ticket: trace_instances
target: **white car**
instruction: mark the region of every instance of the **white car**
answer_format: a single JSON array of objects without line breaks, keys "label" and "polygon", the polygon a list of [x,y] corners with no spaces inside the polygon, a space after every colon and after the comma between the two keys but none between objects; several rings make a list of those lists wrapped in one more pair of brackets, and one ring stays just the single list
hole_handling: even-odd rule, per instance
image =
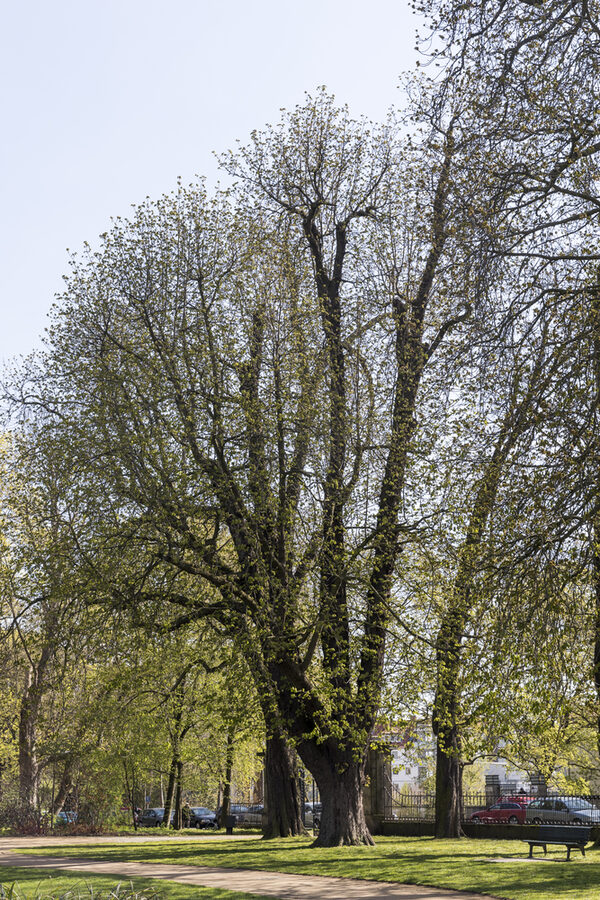
[{"label": "white car", "polygon": [[600,823],[600,810],[589,801],[578,797],[547,797],[534,800],[526,807],[525,823],[542,824],[572,824],[576,825]]}]

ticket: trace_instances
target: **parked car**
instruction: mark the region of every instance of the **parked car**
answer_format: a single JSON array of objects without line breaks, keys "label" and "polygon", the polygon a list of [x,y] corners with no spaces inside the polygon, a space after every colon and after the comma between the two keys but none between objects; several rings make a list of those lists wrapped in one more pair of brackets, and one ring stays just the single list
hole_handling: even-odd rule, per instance
[{"label": "parked car", "polygon": [[579,825],[583,824],[600,823],[600,810],[589,801],[579,797],[547,797],[534,800],[527,806],[525,822],[536,824],[549,823]]},{"label": "parked car", "polygon": [[[147,808],[139,815],[138,824],[141,827],[152,827],[161,825],[164,817],[164,808]],[[174,819],[174,811],[171,814],[171,823]]]},{"label": "parked car", "polygon": [[[249,809],[248,805],[238,804],[230,804],[230,815],[235,816],[236,818],[236,825],[247,823],[246,819]],[[221,805],[217,810],[217,819],[219,819],[222,811]]]},{"label": "parked car", "polygon": [[495,823],[524,824],[526,816],[527,801],[506,798],[498,801],[485,809],[479,810],[473,813],[471,817],[471,822],[488,824]]},{"label": "parked car", "polygon": [[[249,806],[244,814],[244,824],[261,827],[263,818],[264,808],[264,804],[255,804]],[[233,811],[232,809],[232,814],[236,814]]]},{"label": "parked car", "polygon": [[235,825],[243,825],[246,821],[246,817],[248,814],[248,807],[241,803],[232,803],[229,809],[229,816],[235,816]]},{"label": "parked car", "polygon": [[231,804],[230,809],[230,814],[236,816],[236,824],[241,824],[246,822],[246,816],[249,810],[248,806],[241,804]]},{"label": "parked car", "polygon": [[322,809],[322,805],[319,801],[314,803],[306,802],[304,808],[304,822],[306,827],[315,829],[319,828]]},{"label": "parked car", "polygon": [[63,826],[76,823],[78,817],[77,812],[73,811],[63,810],[56,814],[55,819],[55,825]]},{"label": "parked car", "polygon": [[190,821],[189,826],[200,829],[207,828],[217,829],[218,825],[216,813],[205,807],[190,807]]}]

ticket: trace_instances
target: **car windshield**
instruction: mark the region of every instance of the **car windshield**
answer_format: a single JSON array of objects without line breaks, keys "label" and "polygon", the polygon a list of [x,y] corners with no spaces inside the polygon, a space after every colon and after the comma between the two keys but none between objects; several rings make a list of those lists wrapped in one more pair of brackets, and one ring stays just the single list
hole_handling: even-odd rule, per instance
[{"label": "car windshield", "polygon": [[211,814],[211,812],[208,808],[202,807],[196,807],[191,810],[197,815],[207,815]]}]

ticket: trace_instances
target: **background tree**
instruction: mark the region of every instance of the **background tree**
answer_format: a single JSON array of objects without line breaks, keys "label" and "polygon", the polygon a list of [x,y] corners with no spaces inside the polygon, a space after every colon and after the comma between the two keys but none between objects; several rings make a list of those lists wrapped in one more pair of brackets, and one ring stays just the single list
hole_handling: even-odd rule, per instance
[{"label": "background tree", "polygon": [[[79,602],[73,568],[73,547],[69,534],[58,513],[60,504],[68,504],[72,496],[68,477],[61,464],[41,438],[38,428],[30,428],[28,434],[6,443],[4,465],[11,475],[3,481],[4,541],[2,556],[2,591],[4,638],[19,658],[19,709],[18,742],[20,797],[22,803],[33,810],[39,810],[39,791],[41,770],[46,761],[39,758],[39,725],[47,695],[57,691],[74,658],[84,653],[87,636],[85,621],[88,614]],[[74,506],[69,506],[69,513],[74,515]]]}]

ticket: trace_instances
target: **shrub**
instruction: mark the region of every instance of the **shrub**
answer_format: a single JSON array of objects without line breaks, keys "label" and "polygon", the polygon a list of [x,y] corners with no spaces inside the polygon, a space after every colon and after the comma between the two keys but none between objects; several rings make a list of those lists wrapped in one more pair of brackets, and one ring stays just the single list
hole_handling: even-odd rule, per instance
[{"label": "shrub", "polygon": [[7,827],[17,834],[26,835],[46,834],[48,829],[48,824],[45,818],[40,816],[38,812],[27,805],[18,803],[8,805],[4,807],[0,807],[0,827]]}]

